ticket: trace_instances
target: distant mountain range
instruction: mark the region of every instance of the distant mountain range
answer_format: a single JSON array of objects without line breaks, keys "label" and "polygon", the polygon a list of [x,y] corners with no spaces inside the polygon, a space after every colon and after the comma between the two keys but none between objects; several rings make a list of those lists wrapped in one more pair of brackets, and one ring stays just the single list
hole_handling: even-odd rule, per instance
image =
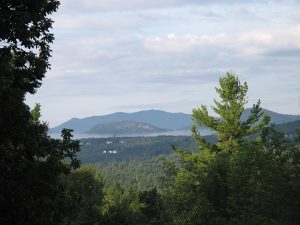
[{"label": "distant mountain range", "polygon": [[100,116],[94,116],[80,119],[76,118],[72,118],[71,120],[67,121],[60,125],[51,129],[50,128],[50,132],[60,132],[63,128],[67,128],[72,129],[76,132],[80,133],[84,133],[90,130],[94,126],[99,124],[122,121],[133,121],[137,122],[150,124],[159,128],[170,130],[175,130],[188,125],[192,123],[191,116],[187,114],[181,113],[171,113],[163,111],[157,110],[148,110],[146,111],[142,111],[131,113],[118,112],[116,113]]},{"label": "distant mountain range", "polygon": [[[155,133],[159,131],[170,130],[185,130],[190,128],[193,123],[190,114],[180,113],[173,113],[157,110],[148,110],[131,113],[120,112],[101,116],[94,116],[80,119],[78,118],[73,118],[56,127],[50,129],[49,132],[54,133],[59,133],[64,128],[72,129],[78,133],[88,133],[95,132],[99,134],[107,134],[114,133],[117,135],[118,131],[122,133],[126,131],[129,134],[145,132],[151,132]],[[270,115],[272,124],[281,124],[296,121],[299,116],[293,115],[280,114],[269,110],[263,109],[263,111]],[[250,113],[250,109],[246,109],[241,119],[245,119]]]}]

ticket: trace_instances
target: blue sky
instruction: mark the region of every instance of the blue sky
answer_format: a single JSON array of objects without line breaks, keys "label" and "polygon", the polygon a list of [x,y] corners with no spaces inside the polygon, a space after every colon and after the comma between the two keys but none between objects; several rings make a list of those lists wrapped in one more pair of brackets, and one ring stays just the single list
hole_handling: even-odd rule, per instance
[{"label": "blue sky", "polygon": [[95,115],[101,115],[118,111],[129,112],[148,109],[160,109],[173,112],[183,112],[190,113],[192,109],[202,104],[211,105],[216,97],[214,87],[218,85],[218,78],[229,70],[235,72],[242,81],[247,81],[249,86],[249,106],[261,98],[263,107],[282,113],[300,114],[300,1],[294,0],[277,1],[265,0],[256,1],[232,0],[225,1],[208,0],[63,0],[59,10],[53,17],[55,22],[53,30],[56,39],[52,47],[53,52],[51,60],[52,68],[47,74],[37,94],[27,96],[27,104],[32,106],[37,102],[42,104],[42,119],[49,122],[51,128],[73,117],[83,117]]}]

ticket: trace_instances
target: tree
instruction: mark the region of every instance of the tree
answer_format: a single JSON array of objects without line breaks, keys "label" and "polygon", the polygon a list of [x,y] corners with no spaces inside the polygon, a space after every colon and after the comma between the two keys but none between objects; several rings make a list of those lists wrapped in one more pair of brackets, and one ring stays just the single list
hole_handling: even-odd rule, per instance
[{"label": "tree", "polygon": [[[0,219],[0,224],[57,224],[61,219],[62,214],[58,209],[64,201],[61,189],[60,176],[78,165],[75,155],[79,148],[79,142],[71,140],[71,130],[63,130],[63,140],[55,140],[50,138],[47,133],[48,128],[46,123],[39,120],[40,114],[40,108],[38,104],[30,113],[30,109],[24,102],[26,94],[34,94],[40,86],[43,78],[50,65],[48,61],[51,53],[50,45],[55,38],[50,31],[53,21],[48,16],[56,11],[60,2],[56,0],[39,0],[21,1],[15,0],[7,1],[1,0],[0,5],[0,125],[0,182],[1,186],[0,201],[2,211]],[[71,160],[65,161],[67,156]]]},{"label": "tree", "polygon": [[[298,146],[270,127],[265,127],[269,121],[269,117],[265,116],[260,122],[259,118],[262,114],[259,102],[253,106],[250,116],[245,121],[241,121],[241,116],[246,102],[247,83],[240,84],[238,78],[232,74],[228,73],[219,79],[221,87],[216,89],[221,98],[220,102],[215,101],[214,111],[221,115],[220,119],[216,119],[208,115],[205,105],[199,109],[193,110],[194,119],[197,125],[204,125],[215,130],[219,141],[215,144],[206,143],[194,126],[193,130],[194,136],[198,141],[201,151],[197,153],[190,153],[176,149],[182,156],[184,163],[176,176],[175,193],[177,213],[175,214],[174,224],[184,224],[196,225],[204,224],[223,225],[250,225],[257,224],[262,225],[299,224],[299,180],[300,150]],[[256,141],[246,136],[260,130],[260,136]]]},{"label": "tree", "polygon": [[41,84],[42,79],[50,65],[48,61],[51,52],[49,44],[53,41],[54,37],[50,31],[53,21],[47,16],[57,10],[59,3],[57,0],[42,0],[20,1],[15,0],[11,1],[1,1],[0,4],[0,87],[0,99],[1,103],[0,116],[0,125],[1,129],[0,138],[1,143],[9,143],[11,138],[20,137],[24,135],[24,127],[30,119],[30,115],[28,106],[24,104],[25,94],[29,93],[33,95]]},{"label": "tree", "polygon": [[[220,97],[220,101],[214,100],[215,104],[212,108],[221,118],[215,118],[208,114],[207,106],[201,105],[199,109],[194,109],[192,114],[195,124],[192,129],[193,135],[198,144],[199,152],[186,152],[175,147],[175,150],[181,154],[184,162],[182,167],[177,174],[175,187],[176,191],[175,196],[177,203],[177,216],[175,216],[177,224],[227,224],[230,213],[228,212],[230,193],[230,189],[228,185],[228,175],[230,172],[232,157],[241,150],[247,136],[258,131],[269,124],[270,117],[266,115],[260,121],[260,117],[264,114],[261,112],[260,101],[253,105],[250,115],[245,121],[241,121],[241,116],[245,109],[244,107],[247,102],[247,95],[248,87],[246,82],[241,84],[237,76],[231,73],[225,73],[227,74],[219,79],[220,85],[216,90]],[[200,125],[211,129],[216,133],[218,140],[215,144],[210,143],[196,130]]]},{"label": "tree", "polygon": [[89,225],[100,224],[102,219],[102,212],[101,212],[103,204],[104,195],[103,191],[104,185],[102,178],[99,173],[97,173],[93,167],[86,165],[88,166],[83,166],[73,171],[69,174],[63,176],[63,185],[65,194],[67,201],[68,206],[65,211],[64,216],[64,220],[62,224],[74,225],[78,225],[82,224]]},{"label": "tree", "polygon": [[133,225],[137,224],[142,225],[146,223],[145,217],[143,215],[140,210],[141,204],[138,200],[138,191],[132,188],[124,189],[118,184],[114,184],[116,185],[108,186],[105,190],[105,204],[103,209],[104,217],[104,224],[111,225]]},{"label": "tree", "polygon": [[157,225],[162,224],[162,217],[161,219],[162,213],[162,200],[160,195],[155,188],[152,189],[148,191],[146,191],[140,192],[138,197],[139,201],[142,205],[140,209],[142,213],[147,219],[149,225]]},{"label": "tree", "polygon": [[[220,97],[221,101],[214,100],[215,104],[212,108],[221,118],[215,118],[209,115],[208,112],[207,107],[203,105],[199,108],[193,110],[192,116],[195,124],[192,129],[193,135],[202,150],[207,150],[217,152],[224,151],[233,152],[245,136],[252,134],[258,131],[269,124],[270,119],[268,115],[264,115],[263,119],[259,121],[264,112],[261,112],[260,101],[253,105],[250,115],[245,121],[241,121],[241,117],[245,109],[244,107],[247,102],[247,96],[248,86],[246,82],[241,84],[237,76],[228,72],[226,76],[219,78],[220,88],[215,88]],[[204,126],[214,131],[218,137],[218,142],[215,144],[211,144],[206,141],[197,130],[197,126]]]}]

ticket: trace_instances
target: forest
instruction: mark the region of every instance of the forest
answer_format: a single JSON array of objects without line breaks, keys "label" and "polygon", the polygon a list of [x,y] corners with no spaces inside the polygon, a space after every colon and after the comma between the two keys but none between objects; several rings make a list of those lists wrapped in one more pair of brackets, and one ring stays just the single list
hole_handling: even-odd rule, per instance
[{"label": "forest", "polygon": [[[41,121],[41,105],[37,104],[31,110],[25,102],[25,94],[35,94],[50,67],[51,45],[54,39],[51,29],[53,21],[48,16],[57,11],[60,2],[53,0],[40,0],[38,1],[0,1],[0,100],[1,104],[0,113],[0,199],[1,209],[0,224],[9,225],[172,225],[298,225],[300,220],[300,133],[290,138],[270,126],[270,117],[261,111],[261,102],[254,103],[249,116],[244,120],[240,120],[248,100],[248,85],[232,72],[228,72],[219,78],[219,84],[215,89],[219,97],[214,102],[212,109],[219,117],[209,115],[207,106],[203,105],[192,110],[194,124],[192,128],[193,137],[179,137],[175,138],[164,136],[154,139],[150,137],[136,140],[130,138],[113,140],[111,149],[105,149],[108,140],[95,139],[73,140],[72,130],[62,129],[61,139],[53,139],[48,134],[48,123]],[[121,144],[126,144],[126,149],[115,156],[126,160],[112,160],[107,156],[97,156],[97,149],[93,149],[92,141],[103,147],[103,151],[113,151]],[[215,136],[203,137],[197,128],[204,126],[214,131]],[[138,152],[140,143],[148,143],[149,152]],[[87,148],[93,155],[86,155]]]}]

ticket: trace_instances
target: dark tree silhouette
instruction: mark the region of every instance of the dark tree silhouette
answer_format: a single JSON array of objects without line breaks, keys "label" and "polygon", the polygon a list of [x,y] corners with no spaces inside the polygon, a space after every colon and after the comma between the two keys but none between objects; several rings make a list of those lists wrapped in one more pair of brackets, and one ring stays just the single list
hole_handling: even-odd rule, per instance
[{"label": "dark tree silhouette", "polygon": [[[31,113],[29,108],[24,102],[26,94],[34,94],[40,86],[43,78],[50,65],[48,61],[51,53],[50,45],[55,38],[50,31],[53,21],[48,17],[59,7],[59,2],[55,0],[29,0],[25,1],[13,0],[0,0],[0,7],[0,135],[0,199],[1,209],[0,224],[56,224],[60,219],[60,214],[63,210],[59,211],[63,206],[63,199],[59,177],[63,173],[67,173],[72,168],[78,165],[75,155],[79,148],[79,143],[71,139],[71,130],[63,130],[63,140],[53,140],[47,134],[47,124],[39,121],[40,111],[39,104]],[[71,160],[64,161],[67,156]]]}]

